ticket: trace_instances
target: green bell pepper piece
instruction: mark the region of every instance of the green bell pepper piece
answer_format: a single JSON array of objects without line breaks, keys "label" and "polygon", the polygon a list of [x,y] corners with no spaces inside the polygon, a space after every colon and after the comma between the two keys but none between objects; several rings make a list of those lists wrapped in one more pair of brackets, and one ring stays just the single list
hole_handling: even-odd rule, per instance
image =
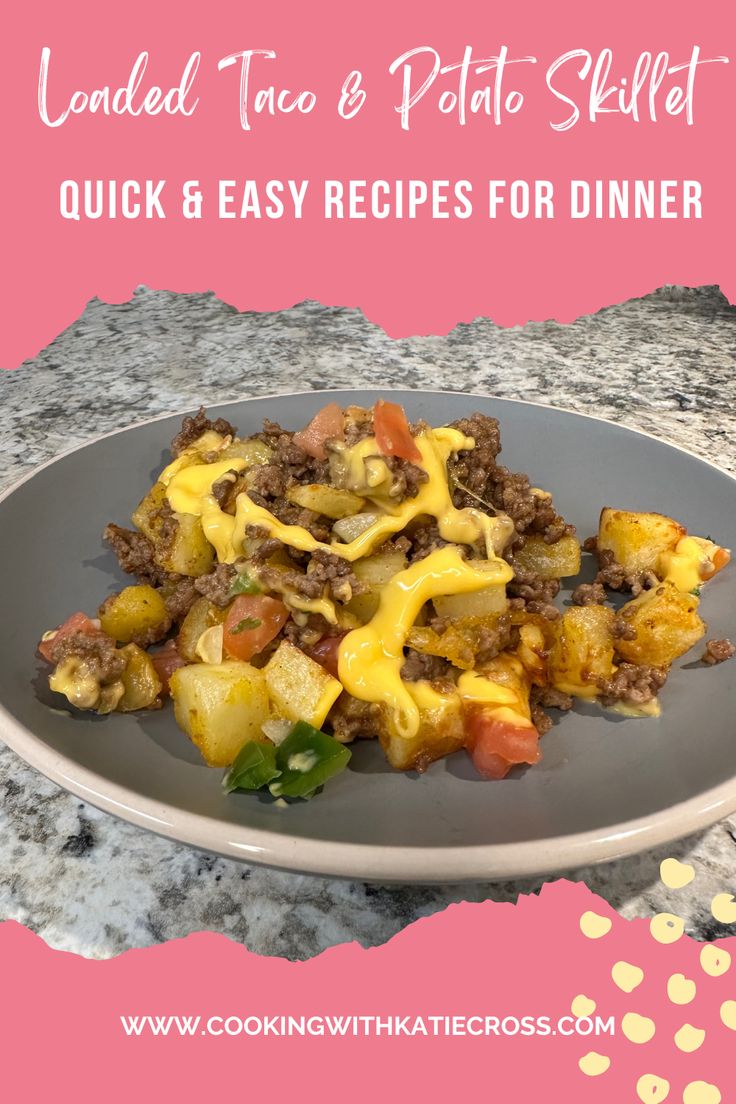
[{"label": "green bell pepper piece", "polygon": [[350,750],[333,738],[303,721],[298,721],[288,736],[276,749],[276,765],[281,773],[268,787],[273,796],[296,797],[308,798],[332,777],[345,769],[351,757]]},{"label": "green bell pepper piece", "polygon": [[276,762],[276,748],[272,745],[249,740],[241,749],[230,768],[224,776],[222,785],[227,794],[235,790],[258,790],[279,776],[280,772]]}]

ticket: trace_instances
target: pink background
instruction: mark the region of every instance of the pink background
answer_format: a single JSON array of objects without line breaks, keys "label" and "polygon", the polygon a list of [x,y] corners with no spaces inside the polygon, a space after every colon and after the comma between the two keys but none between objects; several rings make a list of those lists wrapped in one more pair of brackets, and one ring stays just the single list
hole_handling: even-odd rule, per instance
[{"label": "pink background", "polygon": [[[522,897],[517,904],[460,904],[409,927],[382,947],[366,950],[355,944],[338,946],[303,964],[259,957],[219,935],[201,934],[99,963],[49,949],[41,940],[13,922],[0,926],[3,998],[0,1002],[0,1036],[3,1041],[2,1085],[4,1099],[104,1101],[241,1099],[373,1102],[377,1100],[448,1100],[472,1090],[474,1100],[636,1104],[636,1083],[643,1073],[657,1074],[672,1083],[668,1101],[680,1103],[685,1084],[698,1079],[719,1086],[725,1104],[734,1100],[733,1033],[720,1022],[718,1010],[723,1000],[736,998],[736,965],[721,977],[707,977],[699,963],[700,944],[686,938],[666,947],[653,941],[646,920],[625,921],[581,884],[558,882],[545,886],[540,897]],[[619,1019],[630,1010],[655,1020],[655,1037],[645,1045],[629,1042],[618,1029],[616,1037],[362,1038],[125,1037],[119,1015],[233,1015],[394,1014],[567,1015],[573,998],[582,993],[596,1001],[598,1015]],[[629,996],[614,986],[609,970],[619,958],[645,969],[644,982]],[[697,997],[681,1008],[667,1002],[666,980],[677,971],[696,981]],[[697,1052],[686,1055],[675,1048],[672,1036],[685,1021],[706,1031],[706,1040]],[[579,918],[589,908],[613,921],[609,934],[593,941],[580,934]],[[580,1072],[577,1060],[591,1049],[611,1057],[610,1070],[593,1079]],[[736,959],[736,938],[722,942]]]},{"label": "pink background", "polygon": [[[735,227],[731,177],[726,166],[736,92],[736,64],[703,66],[696,80],[696,125],[688,128],[681,117],[651,123],[613,114],[558,134],[548,124],[568,113],[545,89],[544,72],[552,60],[571,48],[614,49],[614,72],[629,73],[641,50],[668,50],[674,62],[687,60],[695,43],[706,58],[733,53],[736,8],[718,1],[654,3],[626,0],[602,8],[585,0],[500,5],[474,0],[448,5],[377,0],[361,9],[338,2],[261,4],[226,1],[213,5],[130,1],[113,16],[98,1],[65,4],[31,3],[4,9],[6,51],[0,73],[7,159],[3,182],[2,365],[10,368],[34,354],[77,317],[91,296],[123,302],[138,283],[179,291],[211,290],[240,309],[274,310],[309,297],[326,303],[359,306],[393,336],[443,332],[482,313],[505,325],[552,317],[564,321],[668,283],[720,283],[727,295],[736,298],[736,280],[730,247]],[[185,222],[172,201],[166,222],[66,222],[58,215],[58,185],[63,178],[167,178],[174,199],[183,180],[198,177],[207,189],[219,178],[311,179],[315,195],[323,178],[403,178],[473,179],[478,213],[468,222],[324,222],[320,204],[301,222],[217,221],[213,209],[202,222]],[[703,182],[705,213],[703,222],[595,222],[486,220],[483,182],[489,178],[548,178],[562,187],[571,178],[697,178]],[[473,116],[464,129],[423,102],[414,113],[412,131],[405,133],[394,110],[400,81],[387,73],[390,62],[412,46],[435,45],[445,62],[458,62],[467,43],[481,56],[507,44],[513,56],[536,55],[537,66],[517,66],[510,82],[528,92],[526,108],[500,126]],[[201,102],[192,118],[76,116],[54,131],[41,124],[36,107],[39,60],[44,44],[52,49],[49,95],[52,110],[61,111],[72,89],[124,84],[137,53],[147,48],[151,58],[146,80],[171,87],[193,49],[203,53],[195,88]],[[311,116],[256,117],[251,133],[239,128],[236,68],[217,72],[217,60],[237,50],[269,47],[280,56],[254,70],[254,79],[317,91],[321,101]],[[361,68],[370,99],[352,122],[340,119],[334,106],[343,79],[351,68]]]}]

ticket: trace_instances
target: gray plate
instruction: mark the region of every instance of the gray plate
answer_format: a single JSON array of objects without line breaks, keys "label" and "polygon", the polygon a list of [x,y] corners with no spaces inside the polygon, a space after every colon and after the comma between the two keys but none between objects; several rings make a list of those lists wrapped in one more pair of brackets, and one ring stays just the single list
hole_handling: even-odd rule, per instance
[{"label": "gray plate", "polygon": [[[102,438],[41,468],[0,500],[0,602],[6,628],[0,638],[0,736],[27,761],[74,794],[143,827],[210,851],[286,868],[387,881],[454,881],[532,875],[608,859],[674,839],[714,821],[736,809],[736,743],[733,714],[736,661],[709,670],[694,662],[699,650],[679,662],[663,694],[663,714],[660,720],[624,720],[581,705],[543,738],[543,763],[495,784],[478,780],[463,752],[434,765],[422,776],[393,773],[375,744],[357,745],[350,768],[313,801],[280,809],[257,795],[222,796],[219,771],[208,769],[174,723],[170,709],[142,716],[61,716],[34,651],[41,633],[79,608],[92,614],[103,597],[124,580],[100,535],[108,519],[124,523],[166,460],[165,447],[181,421],[170,416]],[[736,480],[710,464],[638,432],[574,413],[467,394],[395,392],[411,416],[440,425],[479,408],[501,420],[504,462],[554,492],[556,505],[584,536],[594,532],[602,505],[672,514],[696,534],[712,534],[722,544],[736,548]],[[371,405],[379,392],[345,391],[258,399],[214,408],[247,434],[259,428],[264,415],[297,428],[328,400]],[[736,572],[731,568],[706,588],[702,611],[713,637],[732,635],[736,624]]]}]

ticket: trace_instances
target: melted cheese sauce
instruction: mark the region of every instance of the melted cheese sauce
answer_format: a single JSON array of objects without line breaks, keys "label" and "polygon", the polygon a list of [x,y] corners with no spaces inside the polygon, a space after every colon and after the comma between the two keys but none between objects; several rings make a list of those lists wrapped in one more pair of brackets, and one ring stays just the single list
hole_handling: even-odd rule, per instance
[{"label": "melted cheese sauce", "polygon": [[659,701],[656,697],[650,701],[639,705],[623,702],[618,702],[611,706],[605,707],[610,711],[631,718],[655,718],[661,716],[661,709]]},{"label": "melted cheese sauce", "polygon": [[[338,656],[338,668],[340,680],[347,691],[360,700],[385,704],[391,710],[394,729],[400,736],[409,737],[416,735],[420,724],[420,711],[417,703],[400,676],[407,636],[422,606],[430,599],[447,593],[471,593],[488,586],[489,578],[488,566],[482,571],[475,569],[470,561],[464,561],[457,547],[450,546],[434,551],[427,557],[395,575],[382,590],[378,611],[368,624],[349,633],[341,643]],[[496,560],[497,583],[507,583],[513,576],[512,569],[503,560]]]},{"label": "melted cheese sauce", "polygon": [[[165,484],[167,498],[172,509],[178,513],[195,515],[200,517],[204,534],[215,549],[218,561],[231,564],[238,556],[235,545],[236,535],[236,519],[223,511],[212,493],[213,485],[218,482],[230,471],[243,471],[247,462],[239,457],[207,464],[189,464],[172,472],[168,469]],[[242,536],[239,542],[242,548]]]},{"label": "melted cheese sauce", "polygon": [[681,592],[688,593],[694,591],[715,573],[714,557],[719,548],[716,544],[703,538],[687,536],[679,541],[673,551],[661,554],[659,562],[660,573],[665,581],[671,581]]},{"label": "melted cheese sauce", "polygon": [[217,452],[224,448],[230,442],[230,438],[222,435],[213,430],[208,430],[198,438],[190,445],[162,471],[158,481],[167,486],[175,475],[184,468],[200,459],[202,453],[211,452]]},{"label": "melted cheese sauce", "polygon": [[[386,512],[349,544],[335,540],[328,544],[318,542],[305,528],[281,523],[266,509],[256,504],[244,493],[237,497],[234,547],[244,534],[247,525],[257,525],[289,546],[308,553],[321,549],[336,554],[352,562],[369,554],[388,538],[401,531],[413,520],[423,514],[436,518],[442,538],[452,543],[472,545],[483,538],[488,557],[493,560],[497,551],[503,548],[513,531],[512,521],[505,516],[491,517],[473,508],[455,509],[447,481],[446,464],[451,452],[473,447],[474,441],[452,428],[442,428],[428,432],[414,439],[422,454],[422,466],[429,476],[415,497],[395,505],[381,499],[381,508]],[[348,469],[364,471],[365,457],[376,450],[375,441],[368,439],[346,450]],[[365,476],[360,490],[366,496]],[[358,486],[357,473],[353,486]]]},{"label": "melted cheese sauce", "polygon": [[[474,508],[458,509],[453,505],[445,466],[451,453],[473,447],[473,440],[448,426],[426,432],[415,439],[428,477],[416,496],[397,504],[382,502],[383,515],[349,544],[334,540],[329,544],[317,541],[304,527],[281,523],[269,510],[257,504],[244,492],[237,496],[235,517],[222,511],[212,493],[212,486],[230,470],[243,471],[246,460],[236,458],[205,464],[192,463],[192,455],[183,454],[161,474],[160,480],[166,487],[167,498],[174,511],[200,516],[207,537],[215,548],[219,562],[231,563],[241,554],[247,525],[257,525],[292,548],[307,552],[321,549],[341,556],[351,562],[368,555],[386,539],[399,532],[421,514],[436,518],[442,538],[452,543],[472,545],[483,539],[488,559],[494,559],[512,534],[514,525],[506,515],[491,517]],[[344,461],[356,487],[361,479],[364,494],[366,481],[377,480],[376,487],[381,486],[390,472],[385,462],[374,456],[377,447],[373,438],[369,438],[344,451]],[[377,459],[382,468],[371,475],[365,466],[370,459]]]}]

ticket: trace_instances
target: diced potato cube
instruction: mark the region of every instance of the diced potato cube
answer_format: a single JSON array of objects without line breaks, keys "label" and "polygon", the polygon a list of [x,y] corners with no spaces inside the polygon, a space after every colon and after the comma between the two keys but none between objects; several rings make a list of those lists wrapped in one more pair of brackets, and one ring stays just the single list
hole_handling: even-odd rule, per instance
[{"label": "diced potato cube", "polygon": [[343,688],[340,682],[334,678],[318,663],[288,641],[282,641],[263,671],[269,696],[276,715],[294,721],[303,720],[317,728],[321,727]]},{"label": "diced potato cube", "polygon": [[[470,593],[434,597],[433,602],[438,616],[453,619],[488,616],[505,612],[508,607],[505,583],[494,582],[486,588]],[[475,570],[482,571],[487,567],[489,573],[495,574],[497,569],[493,561],[473,560],[472,565]]]},{"label": "diced potato cube", "polygon": [[570,607],[555,625],[555,636],[549,656],[549,671],[554,686],[564,692],[583,698],[594,698],[597,693],[597,679],[610,678],[613,673],[614,642],[611,632],[614,614],[609,607],[594,605],[585,607]]},{"label": "diced potato cube", "polygon": [[165,549],[157,560],[164,569],[173,573],[196,577],[211,572],[214,561],[214,550],[205,536],[199,517],[189,514],[174,513],[177,526],[172,540],[166,543]]},{"label": "diced potato cube", "polygon": [[615,560],[628,571],[635,572],[657,571],[660,556],[673,548],[686,533],[686,529],[672,518],[656,513],[640,513],[604,508],[600,517],[598,540],[598,549],[612,552]]},{"label": "diced potato cube", "polygon": [[137,639],[147,644],[160,639],[166,632],[170,624],[164,599],[160,593],[149,585],[135,585],[124,588],[120,593],[111,596],[100,606],[99,615],[102,630],[118,642],[127,643]]},{"label": "diced potato cube", "polygon": [[523,572],[534,572],[544,580],[555,579],[577,575],[581,565],[581,553],[579,541],[574,535],[565,535],[557,543],[547,544],[542,536],[529,536],[522,547],[514,556],[514,565]]},{"label": "diced potato cube", "polygon": [[667,667],[705,635],[706,627],[698,613],[698,599],[690,593],[681,593],[673,583],[667,581],[645,592],[622,607],[618,614],[636,631],[636,637],[630,640],[622,639],[617,641],[617,651],[623,659],[633,663]]},{"label": "diced potato cube", "polygon": [[382,588],[407,566],[407,560],[405,554],[399,551],[389,550],[356,561],[353,565],[353,570],[357,578],[367,589],[362,593],[353,597],[345,608],[363,624],[372,619],[378,609]]},{"label": "diced potato cube", "polygon": [[149,708],[156,703],[160,705],[159,697],[162,687],[151,658],[143,649],[134,644],[129,644],[120,651],[126,660],[126,666],[121,676],[124,692],[116,707],[116,711],[129,712]]},{"label": "diced potato cube", "polygon": [[398,734],[393,723],[391,711],[386,709],[381,710],[379,725],[379,738],[389,763],[397,770],[424,770],[432,762],[461,748],[466,740],[461,701],[457,693],[441,694],[425,683],[406,684],[420,710],[420,724],[418,732],[413,737],[405,737]]},{"label": "diced potato cube", "polygon": [[177,723],[199,749],[209,766],[223,767],[230,765],[243,745],[250,740],[266,741],[261,729],[269,714],[268,694],[263,673],[244,662],[233,660],[217,664],[196,664],[179,668],[171,675],[170,686]]},{"label": "diced potato cube", "polygon": [[354,596],[345,607],[348,612],[354,616],[361,625],[365,624],[371,620],[377,612],[380,601],[380,591],[368,591],[362,594]]},{"label": "diced potato cube", "polygon": [[336,488],[323,484],[312,484],[306,485],[298,484],[288,489],[286,497],[289,501],[297,505],[332,519],[337,520],[355,515],[362,509],[366,500],[347,490]]},{"label": "diced potato cube", "polygon": [[159,480],[141,502],[132,515],[133,524],[152,541],[156,549],[155,559],[157,564],[169,572],[193,576],[199,576],[212,570],[214,559],[214,551],[204,534],[200,519],[194,515],[174,513],[176,525],[173,537],[162,538],[163,519],[160,512],[167,503],[167,487]]},{"label": "diced potato cube", "polygon": [[215,606],[204,596],[195,600],[182,622],[177,639],[177,649],[180,655],[190,663],[194,663],[200,658],[197,653],[197,643],[204,632],[211,627],[222,624],[226,617],[227,611]]},{"label": "diced potato cube", "polygon": [[407,558],[402,551],[389,550],[380,552],[368,557],[356,561],[353,565],[353,570],[357,578],[364,584],[372,589],[380,589],[393,579],[397,574],[405,569],[407,565]]},{"label": "diced potato cube", "polygon": [[166,486],[161,482],[156,482],[137,507],[132,516],[132,523],[146,536],[155,543],[160,532],[162,521],[159,512],[166,502]]}]

